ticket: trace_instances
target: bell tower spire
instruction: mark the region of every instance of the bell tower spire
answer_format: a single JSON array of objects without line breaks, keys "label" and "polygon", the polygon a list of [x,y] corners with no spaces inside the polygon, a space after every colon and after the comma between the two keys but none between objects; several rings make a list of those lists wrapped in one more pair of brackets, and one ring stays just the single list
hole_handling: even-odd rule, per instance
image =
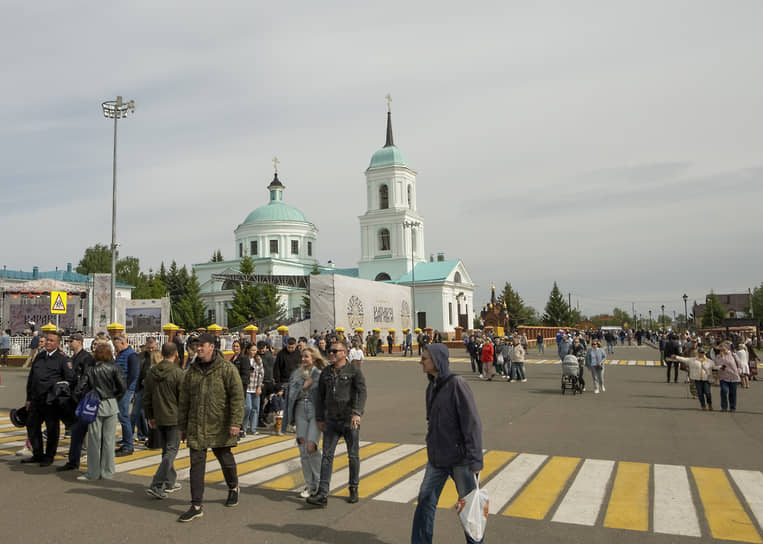
[{"label": "bell tower spire", "polygon": [[392,102],[391,94],[387,94],[386,96],[388,112],[387,113],[387,118],[386,141],[384,147],[390,147],[394,146],[393,137],[392,127],[391,122],[391,100]]}]

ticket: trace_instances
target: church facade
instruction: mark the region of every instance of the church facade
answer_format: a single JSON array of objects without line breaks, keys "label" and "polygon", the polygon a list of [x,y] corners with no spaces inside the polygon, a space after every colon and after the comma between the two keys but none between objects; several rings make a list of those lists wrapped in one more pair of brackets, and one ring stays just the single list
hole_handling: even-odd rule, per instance
[{"label": "church facade", "polygon": [[[299,319],[307,315],[304,300],[311,275],[315,273],[347,276],[369,282],[367,289],[359,289],[359,295],[382,297],[382,284],[405,286],[410,290],[410,310],[400,310],[408,315],[396,323],[412,323],[414,327],[428,327],[444,332],[452,332],[456,327],[471,328],[474,315],[473,296],[475,286],[463,262],[458,259],[446,260],[444,252],[428,257],[425,248],[424,219],[417,211],[416,172],[410,168],[403,152],[394,144],[390,111],[387,111],[386,144],[373,154],[365,172],[367,200],[366,212],[359,217],[361,253],[357,268],[336,269],[333,264],[321,265],[316,257],[318,230],[300,211],[283,202],[284,188],[276,173],[268,188],[269,202],[251,213],[235,230],[236,258],[228,261],[193,264],[202,289],[202,297],[211,319],[222,326],[227,326],[227,312],[234,295],[233,285],[224,279],[238,274],[241,257],[250,256],[255,264],[255,275],[272,277],[290,319]],[[331,323],[311,323],[308,330],[351,326],[343,321],[341,311]],[[322,306],[335,308],[335,301],[322,301]],[[294,278],[293,282],[283,281],[286,277]],[[367,306],[377,307],[373,300]]]}]

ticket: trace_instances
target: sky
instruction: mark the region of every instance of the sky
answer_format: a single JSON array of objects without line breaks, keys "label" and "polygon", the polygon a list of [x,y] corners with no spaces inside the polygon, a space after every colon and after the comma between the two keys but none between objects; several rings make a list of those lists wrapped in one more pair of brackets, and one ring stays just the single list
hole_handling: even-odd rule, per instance
[{"label": "sky", "polygon": [[357,266],[360,251],[359,216],[366,212],[365,172],[372,154],[385,144],[386,94],[391,93],[395,141],[417,173],[418,212],[424,217],[426,251],[462,259],[476,284],[475,306],[487,300],[493,283],[499,291],[508,280],[530,306],[542,311],[554,281],[585,314],[608,313],[615,306],[641,314],[683,312],[682,294],[701,302],[707,292],[742,292],[763,282],[760,209],[763,192],[763,32],[763,4],[756,0],[717,1],[385,2],[86,2],[4,2],[0,31],[3,89],[0,113],[1,267],[26,270],[76,266],[86,247],[111,240],[113,122],[102,117],[101,102],[120,96],[136,101],[136,112],[118,125],[118,240],[121,254],[139,257],[143,270],[176,260],[180,265],[205,262],[218,247],[226,258],[234,258],[234,230],[250,211],[266,203],[276,155],[287,203],[300,209],[319,228],[317,258],[345,267]]}]

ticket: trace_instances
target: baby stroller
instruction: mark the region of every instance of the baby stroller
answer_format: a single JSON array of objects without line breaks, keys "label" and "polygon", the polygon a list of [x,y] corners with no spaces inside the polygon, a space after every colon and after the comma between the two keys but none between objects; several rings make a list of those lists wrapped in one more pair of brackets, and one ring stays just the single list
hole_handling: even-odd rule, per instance
[{"label": "baby stroller", "polygon": [[574,393],[582,393],[583,388],[578,376],[579,376],[579,365],[578,358],[574,355],[569,354],[565,356],[562,362],[562,369],[561,388],[562,394],[565,394],[566,389],[570,389]]}]

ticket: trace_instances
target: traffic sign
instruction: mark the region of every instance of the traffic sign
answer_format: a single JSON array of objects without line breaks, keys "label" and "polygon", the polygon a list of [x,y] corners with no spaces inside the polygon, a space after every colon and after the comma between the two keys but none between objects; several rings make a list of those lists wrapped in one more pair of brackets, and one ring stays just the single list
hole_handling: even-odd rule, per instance
[{"label": "traffic sign", "polygon": [[55,291],[50,293],[51,307],[51,314],[67,314],[67,308],[68,292],[57,292]]}]

